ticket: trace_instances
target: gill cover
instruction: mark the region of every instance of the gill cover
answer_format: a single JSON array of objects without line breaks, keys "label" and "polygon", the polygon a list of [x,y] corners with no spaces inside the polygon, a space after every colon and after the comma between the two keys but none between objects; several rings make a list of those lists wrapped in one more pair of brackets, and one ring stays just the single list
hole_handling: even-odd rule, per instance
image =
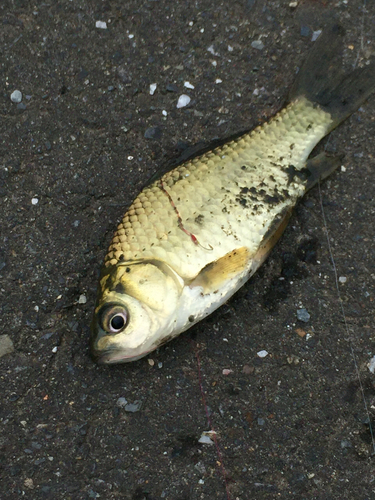
[{"label": "gill cover", "polygon": [[106,363],[131,361],[147,354],[161,335],[161,329],[168,331],[168,326],[172,324],[173,314],[176,308],[183,284],[182,280],[178,276],[167,264],[155,260],[150,261],[123,263],[104,269],[100,281],[99,288],[100,292],[98,298],[91,327],[91,351],[93,356],[97,361]]}]

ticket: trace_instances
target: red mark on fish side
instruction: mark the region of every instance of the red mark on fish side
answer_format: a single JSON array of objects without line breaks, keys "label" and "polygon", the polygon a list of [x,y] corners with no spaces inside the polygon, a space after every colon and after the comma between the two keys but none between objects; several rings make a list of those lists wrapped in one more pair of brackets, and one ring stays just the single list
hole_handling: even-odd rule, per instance
[{"label": "red mark on fish side", "polygon": [[195,245],[198,245],[207,250],[211,250],[213,249],[210,244],[208,249],[202,246],[198,240],[195,235],[186,229],[183,224],[182,219],[178,210],[172,198],[166,189],[165,190],[164,184],[162,180],[160,180],[160,182],[161,190],[165,193],[169,200],[177,216],[178,222],[178,226],[185,234],[189,236]]}]

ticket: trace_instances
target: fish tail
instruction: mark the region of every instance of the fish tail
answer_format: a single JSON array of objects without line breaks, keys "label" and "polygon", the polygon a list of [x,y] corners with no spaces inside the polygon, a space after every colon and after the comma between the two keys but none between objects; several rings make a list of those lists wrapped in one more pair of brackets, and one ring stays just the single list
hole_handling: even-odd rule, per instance
[{"label": "fish tail", "polygon": [[320,105],[323,110],[329,112],[332,118],[331,130],[358,109],[361,105],[375,90],[375,63],[373,62],[348,74],[344,75],[342,69],[342,57],[343,39],[345,32],[342,26],[336,24],[327,27],[319,37],[305,62],[301,68],[294,84],[289,94],[289,102],[303,96],[312,102]]}]

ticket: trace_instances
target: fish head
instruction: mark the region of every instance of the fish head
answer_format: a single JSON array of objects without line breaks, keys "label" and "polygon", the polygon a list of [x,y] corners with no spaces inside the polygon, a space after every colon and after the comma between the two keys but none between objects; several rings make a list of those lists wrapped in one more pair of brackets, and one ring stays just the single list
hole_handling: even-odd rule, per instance
[{"label": "fish head", "polygon": [[142,357],[158,347],[173,329],[174,320],[182,287],[179,277],[167,264],[159,261],[142,261],[114,265],[103,269],[99,284],[98,297],[91,326],[91,350],[92,356],[96,362],[109,364],[133,361]]}]

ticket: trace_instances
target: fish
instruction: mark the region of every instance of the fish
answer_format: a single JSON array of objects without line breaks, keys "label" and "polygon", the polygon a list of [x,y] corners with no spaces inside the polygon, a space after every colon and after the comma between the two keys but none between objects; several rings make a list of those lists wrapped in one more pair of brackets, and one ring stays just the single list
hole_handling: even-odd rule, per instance
[{"label": "fish", "polygon": [[284,108],[268,121],[252,130],[207,151],[185,160],[174,168],[154,176],[129,207],[118,226],[110,245],[100,274],[97,299],[91,325],[91,355],[96,362],[105,364],[122,363],[138,360],[193,326],[221,306],[249,279],[265,260],[283,232],[298,200],[321,180],[325,179],[341,164],[342,156],[323,152],[310,159],[310,154],[320,141],[358,108],[375,90],[375,66],[372,62],[345,75],[342,70],[341,55],[345,31],[339,24],[333,24],[324,29],[298,73]]}]

